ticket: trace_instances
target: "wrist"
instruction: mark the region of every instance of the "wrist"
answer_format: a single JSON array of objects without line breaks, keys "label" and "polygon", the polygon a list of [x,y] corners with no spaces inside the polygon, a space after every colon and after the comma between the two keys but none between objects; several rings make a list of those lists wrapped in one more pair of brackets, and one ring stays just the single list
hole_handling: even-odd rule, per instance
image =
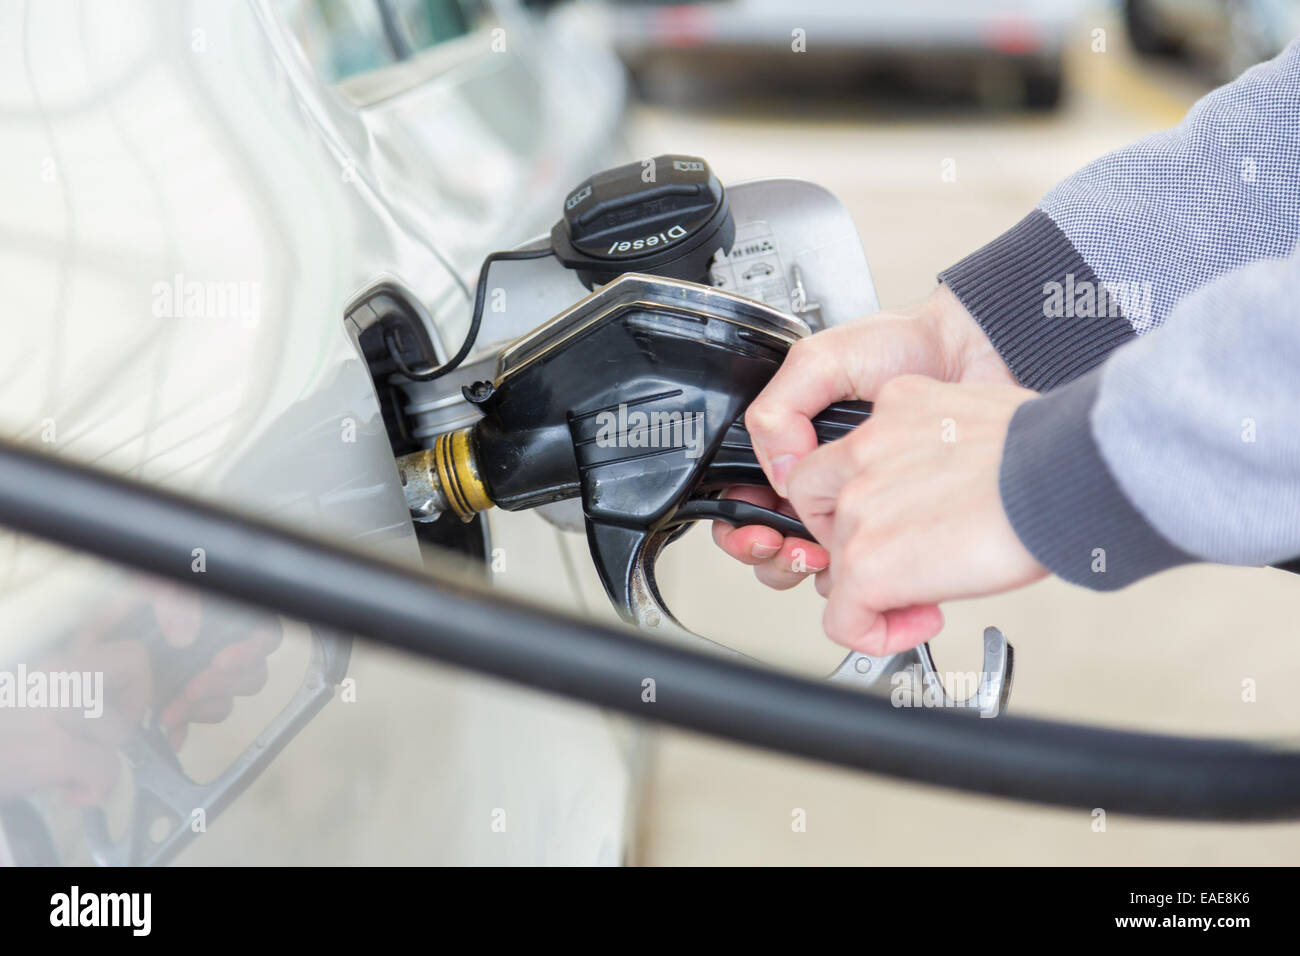
[{"label": "wrist", "polygon": [[947,285],[941,282],[920,305],[919,317],[928,327],[943,368],[945,380],[954,382],[974,380],[1016,384],[1015,378],[983,329],[975,318]]}]

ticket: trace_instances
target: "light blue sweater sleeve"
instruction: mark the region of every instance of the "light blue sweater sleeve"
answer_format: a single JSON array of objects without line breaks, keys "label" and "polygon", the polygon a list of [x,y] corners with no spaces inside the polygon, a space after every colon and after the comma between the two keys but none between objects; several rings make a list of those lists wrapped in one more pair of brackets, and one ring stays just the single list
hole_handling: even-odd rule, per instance
[{"label": "light blue sweater sleeve", "polygon": [[1115,353],[1102,368],[1090,424],[1101,456],[1126,495],[1159,533],[1180,549],[1207,561],[1248,565],[1271,564],[1300,555],[1300,253],[1285,258],[1260,261],[1231,272],[1179,301],[1164,328]]},{"label": "light blue sweater sleeve", "polygon": [[1098,368],[1021,407],[1008,434],[1001,471],[1002,502],[1018,534],[1041,563],[1065,579],[1100,590],[1114,589],[1160,570],[1196,560],[1248,565],[1274,564],[1300,556],[1300,254],[1261,261],[1222,276],[1180,300],[1161,328],[1118,349]]},{"label": "light blue sweater sleeve", "polygon": [[1045,394],[1021,407],[1006,438],[1000,479],[1003,505],[1022,541],[1051,572],[1095,589],[1114,589],[1167,567],[1198,560],[1240,564],[1273,563],[1300,555],[1300,132],[1300,46],[1298,39],[1281,54],[1200,100],[1177,128],[1150,136],[1089,164],[1049,193],[1029,218],[941,275],[985,330],[1020,382]]}]

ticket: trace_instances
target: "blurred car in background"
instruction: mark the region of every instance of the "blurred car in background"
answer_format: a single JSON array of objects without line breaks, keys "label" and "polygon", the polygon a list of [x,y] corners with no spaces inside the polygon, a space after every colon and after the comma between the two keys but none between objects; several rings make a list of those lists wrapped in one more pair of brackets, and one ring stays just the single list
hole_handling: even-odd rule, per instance
[{"label": "blurred car in background", "polygon": [[882,73],[900,73],[950,91],[1014,83],[1021,103],[1033,109],[1051,109],[1059,103],[1062,90],[1062,55],[1067,33],[1083,5],[1075,0],[959,0],[854,0],[806,0],[797,4],[776,0],[705,0],[683,3],[654,0],[613,0],[615,43],[645,93],[654,98],[682,99],[693,93],[692,76],[707,68],[711,85],[728,75],[742,83],[770,75],[778,67],[782,82],[812,81],[826,88],[863,82]]},{"label": "blurred car in background", "polygon": [[1273,57],[1293,38],[1300,34],[1300,3],[1295,0],[1124,0],[1124,16],[1134,48],[1146,55],[1184,58],[1207,66],[1217,81],[1227,82],[1254,64]]}]

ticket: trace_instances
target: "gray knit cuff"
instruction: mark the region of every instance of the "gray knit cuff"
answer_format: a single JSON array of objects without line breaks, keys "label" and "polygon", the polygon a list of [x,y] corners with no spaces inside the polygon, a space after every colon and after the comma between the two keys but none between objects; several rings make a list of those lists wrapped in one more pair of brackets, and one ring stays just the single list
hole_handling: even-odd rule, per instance
[{"label": "gray knit cuff", "polygon": [[949,287],[979,323],[1020,384],[1041,392],[1073,380],[1097,366],[1115,349],[1136,335],[1116,301],[1106,295],[1095,273],[1067,237],[1045,212],[1036,209],[1009,231],[941,273],[938,278]]},{"label": "gray knit cuff", "polygon": [[1004,447],[1000,475],[1000,493],[1005,510],[1019,539],[1042,565],[1064,580],[1096,590],[1116,590],[1156,572],[1198,560],[1165,540],[1128,501],[1103,460],[1092,433],[1090,418],[1101,376],[1100,369],[1021,406],[1013,417]]}]

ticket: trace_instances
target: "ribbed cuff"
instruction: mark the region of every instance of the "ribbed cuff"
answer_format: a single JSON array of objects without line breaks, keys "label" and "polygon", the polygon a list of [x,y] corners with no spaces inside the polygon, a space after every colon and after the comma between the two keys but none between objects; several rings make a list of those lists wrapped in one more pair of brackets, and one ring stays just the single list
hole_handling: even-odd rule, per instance
[{"label": "ribbed cuff", "polygon": [[1000,474],[1000,493],[1005,510],[1019,539],[1042,565],[1062,579],[1096,590],[1116,590],[1156,572],[1198,560],[1165,540],[1130,503],[1110,472],[1093,437],[1090,419],[1101,377],[1099,370],[1021,406],[1013,417],[1004,448]]},{"label": "ribbed cuff", "polygon": [[941,273],[938,279],[948,286],[979,323],[1018,381],[1026,387],[1043,392],[1075,379],[1100,364],[1110,352],[1136,335],[1116,302],[1108,297],[1093,270],[1047,213],[1036,209],[1009,231]]}]

